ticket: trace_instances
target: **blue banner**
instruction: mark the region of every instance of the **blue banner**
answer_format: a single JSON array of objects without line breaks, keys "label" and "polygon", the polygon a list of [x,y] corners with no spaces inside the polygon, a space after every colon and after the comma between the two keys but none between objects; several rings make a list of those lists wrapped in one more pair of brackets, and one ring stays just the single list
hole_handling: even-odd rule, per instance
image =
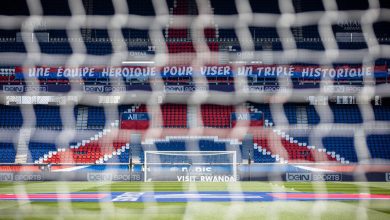
[{"label": "blue banner", "polygon": [[67,67],[37,67],[25,68],[19,67],[15,68],[16,80],[27,78],[50,79],[69,79],[73,78],[84,79],[103,79],[114,78],[137,79],[144,79],[160,76],[163,78],[169,78],[192,77],[203,76],[211,78],[222,78],[238,76],[242,76],[274,79],[280,77],[288,77],[298,79],[319,79],[323,78],[336,79],[360,79],[365,76],[380,78],[385,78],[389,76],[387,66],[360,66],[356,67],[352,66],[325,67],[319,66],[283,65],[251,65],[234,67],[229,65],[217,65],[213,66],[203,66],[195,69],[191,66],[166,66],[162,67],[152,66],[143,66],[139,67],[135,66],[105,67],[81,67],[77,68]]},{"label": "blue banner", "polygon": [[233,112],[235,113],[231,113],[231,120],[234,121],[240,120],[251,121],[258,121],[262,120],[263,114],[261,113],[241,113]]},{"label": "blue banner", "polygon": [[147,121],[149,120],[149,116],[148,113],[123,113],[121,118],[122,120],[123,122],[123,120],[136,121]]}]

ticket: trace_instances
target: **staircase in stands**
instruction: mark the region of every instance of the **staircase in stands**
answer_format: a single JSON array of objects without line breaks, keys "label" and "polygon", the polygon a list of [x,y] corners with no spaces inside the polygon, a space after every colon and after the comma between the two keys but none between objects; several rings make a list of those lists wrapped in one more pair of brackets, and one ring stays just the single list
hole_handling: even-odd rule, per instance
[{"label": "staircase in stands", "polygon": [[[328,151],[324,148],[317,148],[314,146],[310,146],[305,143],[300,142],[284,132],[277,129],[265,129],[260,132],[254,134],[254,142],[263,150],[267,153],[272,155],[281,161],[286,162],[332,162],[349,163],[349,161],[332,151]],[[248,104],[247,107],[252,112],[259,112],[255,107]],[[267,122],[266,124],[270,127],[274,127],[273,123]]]},{"label": "staircase in stands", "polygon": [[28,146],[28,139],[29,141],[32,133],[32,129],[26,128],[22,128],[24,129],[20,129],[19,134],[18,144],[17,147],[17,153],[15,159],[15,163],[19,163],[22,164],[27,162],[28,152],[29,151]]},{"label": "staircase in stands", "polygon": [[[46,154],[34,163],[102,163],[106,161],[114,156],[123,150],[129,147],[128,142],[129,144],[131,132],[119,129],[119,121],[115,121],[114,123],[111,123],[111,127],[107,129],[100,131],[88,140],[84,140],[78,143],[74,146],[70,146],[69,148],[65,148],[61,147],[57,148],[57,151],[51,151]],[[144,111],[144,106],[140,105],[138,106],[134,106],[126,111],[128,112],[133,112],[139,110]]]},{"label": "staircase in stands", "polygon": [[[58,148],[57,151],[50,152],[39,159],[36,163],[103,163],[114,156],[130,148],[130,131],[118,129],[119,121],[115,121],[109,128],[99,132],[88,140],[84,140],[76,145],[69,148]],[[305,143],[301,143],[286,133],[273,128],[273,124],[269,122],[268,127],[251,130],[254,136],[254,149],[266,155],[270,155],[278,162],[285,163],[290,162],[327,162],[334,161],[344,163],[350,162],[334,152],[327,151],[326,149],[319,149],[313,146],[309,146]],[[162,119],[158,124],[154,122],[154,126],[161,127],[176,127],[187,129],[188,121],[196,121],[197,119],[187,117],[198,117],[199,113],[203,121],[203,126],[222,129],[230,129],[230,114],[236,110],[235,106],[203,105],[197,109],[188,107],[187,105],[161,105]],[[131,108],[126,112],[148,112],[145,105],[139,105]],[[258,110],[251,105],[247,105],[248,112],[258,112]],[[152,116],[160,111],[154,112],[150,108]],[[171,124],[166,124],[169,120]]]}]

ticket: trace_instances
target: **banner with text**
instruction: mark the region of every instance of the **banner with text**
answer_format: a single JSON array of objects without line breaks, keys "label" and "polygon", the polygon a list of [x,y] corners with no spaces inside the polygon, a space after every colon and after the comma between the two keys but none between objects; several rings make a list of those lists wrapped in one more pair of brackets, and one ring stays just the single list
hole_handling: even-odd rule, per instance
[{"label": "banner with text", "polygon": [[263,126],[264,122],[263,117],[263,113],[260,112],[256,113],[241,113],[233,112],[235,113],[231,113],[231,123],[233,128],[237,123],[239,121],[249,121],[251,127],[252,126]]},{"label": "banner with text", "polygon": [[121,128],[124,129],[147,129],[149,126],[149,117],[148,113],[144,112],[139,112],[141,113],[123,113],[121,117]]},{"label": "banner with text", "polygon": [[45,67],[41,66],[33,67],[15,67],[16,79],[30,78],[47,79],[61,79],[80,78],[85,79],[114,78],[137,79],[145,79],[159,76],[163,78],[192,77],[202,76],[209,77],[215,77],[219,78],[224,77],[244,76],[260,78],[270,78],[285,77],[311,79],[329,78],[332,79],[358,79],[367,76],[379,78],[385,78],[390,76],[386,65],[378,66],[340,66],[334,67],[314,66],[292,65],[250,65],[233,67],[229,65],[216,65],[214,66],[204,66],[195,69],[191,66],[165,66],[161,67],[153,66],[120,66],[114,67],[110,66],[106,67]]}]

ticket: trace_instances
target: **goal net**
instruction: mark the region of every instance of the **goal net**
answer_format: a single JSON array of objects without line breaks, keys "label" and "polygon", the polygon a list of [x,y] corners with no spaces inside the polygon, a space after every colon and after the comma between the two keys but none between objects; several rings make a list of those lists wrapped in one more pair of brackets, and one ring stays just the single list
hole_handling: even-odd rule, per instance
[{"label": "goal net", "polygon": [[191,182],[235,182],[237,179],[237,162],[236,151],[144,151],[144,175],[145,181],[168,181]]},{"label": "goal net", "polygon": [[[61,177],[81,171],[89,172],[90,179],[104,180],[119,179],[140,173],[139,178],[148,181],[191,181],[237,179],[241,181],[227,184],[225,190],[233,192],[257,191],[294,193],[307,190],[314,193],[315,204],[281,209],[284,204],[265,206],[259,209],[232,203],[216,213],[226,213],[219,218],[240,219],[242,213],[258,210],[256,217],[277,219],[289,217],[296,210],[304,212],[308,218],[333,218],[333,214],[325,216],[323,212],[337,210],[352,218],[369,219],[369,214],[375,212],[369,200],[360,200],[355,203],[326,203],[318,196],[343,190],[326,183],[322,172],[348,176],[342,180],[359,181],[355,185],[345,184],[345,191],[366,194],[374,192],[367,181],[373,171],[381,171],[373,175],[390,182],[390,153],[388,144],[390,139],[390,68],[390,9],[389,0],[281,0],[275,1],[255,0],[58,0],[16,0],[0,2],[0,81],[4,81],[0,86],[0,160],[12,164],[13,173],[2,173],[5,179],[36,177],[34,165],[32,175],[20,176],[26,164],[37,162],[51,165],[52,172],[39,172],[38,177],[51,174]],[[191,152],[202,148],[185,144],[181,152],[163,151],[157,146],[142,148],[142,140],[159,140],[178,134],[182,136],[215,136],[236,141],[245,146],[238,152],[223,151]],[[4,216],[5,210],[0,213],[0,218],[41,218],[37,213],[47,214],[40,204],[38,211],[27,195],[35,185],[27,183],[2,187],[4,194],[13,193],[25,196],[16,203],[17,212]],[[91,185],[63,181],[52,185],[51,190],[39,185],[43,192],[73,193],[93,190],[103,194],[109,191],[136,190],[116,183],[113,188],[105,184],[95,190]],[[251,120],[236,120],[238,125],[231,129],[230,116],[235,113],[259,114],[263,115],[264,127],[251,132]],[[77,218],[79,214],[89,214],[90,210],[78,208],[71,203],[58,201],[59,213],[55,213],[58,218]],[[97,209],[103,215],[109,213],[134,214],[134,209],[124,209],[104,200]],[[249,188],[242,173],[247,171],[252,179],[256,170],[267,183],[259,183],[265,188]],[[132,132],[121,128],[122,119],[145,129],[136,142]],[[192,219],[191,210],[199,210],[197,204],[187,203],[183,219]],[[145,203],[145,214],[155,213],[155,203]],[[159,183],[142,184],[139,191],[146,192]],[[205,189],[191,183],[183,190],[200,191]],[[100,169],[110,163],[121,164],[121,169]],[[284,182],[319,180],[308,185]],[[166,192],[174,187],[167,183]],[[67,167],[62,164],[79,165],[83,166]],[[142,152],[143,148],[156,151]]]}]

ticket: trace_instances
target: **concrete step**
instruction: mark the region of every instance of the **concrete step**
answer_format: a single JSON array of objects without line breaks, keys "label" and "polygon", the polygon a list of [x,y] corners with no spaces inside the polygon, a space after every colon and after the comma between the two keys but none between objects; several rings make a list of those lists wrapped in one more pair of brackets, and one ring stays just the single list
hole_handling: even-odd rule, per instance
[{"label": "concrete step", "polygon": [[305,106],[297,106],[296,113],[297,111],[297,124],[308,124],[308,121],[307,110]]},{"label": "concrete step", "polygon": [[21,129],[19,133],[19,135],[17,147],[17,151],[16,156],[15,163],[27,163],[27,157],[29,150],[28,146],[32,131],[32,129]]},{"label": "concrete step", "polygon": [[76,119],[76,129],[87,129],[88,127],[88,107],[79,107],[78,112]]}]

